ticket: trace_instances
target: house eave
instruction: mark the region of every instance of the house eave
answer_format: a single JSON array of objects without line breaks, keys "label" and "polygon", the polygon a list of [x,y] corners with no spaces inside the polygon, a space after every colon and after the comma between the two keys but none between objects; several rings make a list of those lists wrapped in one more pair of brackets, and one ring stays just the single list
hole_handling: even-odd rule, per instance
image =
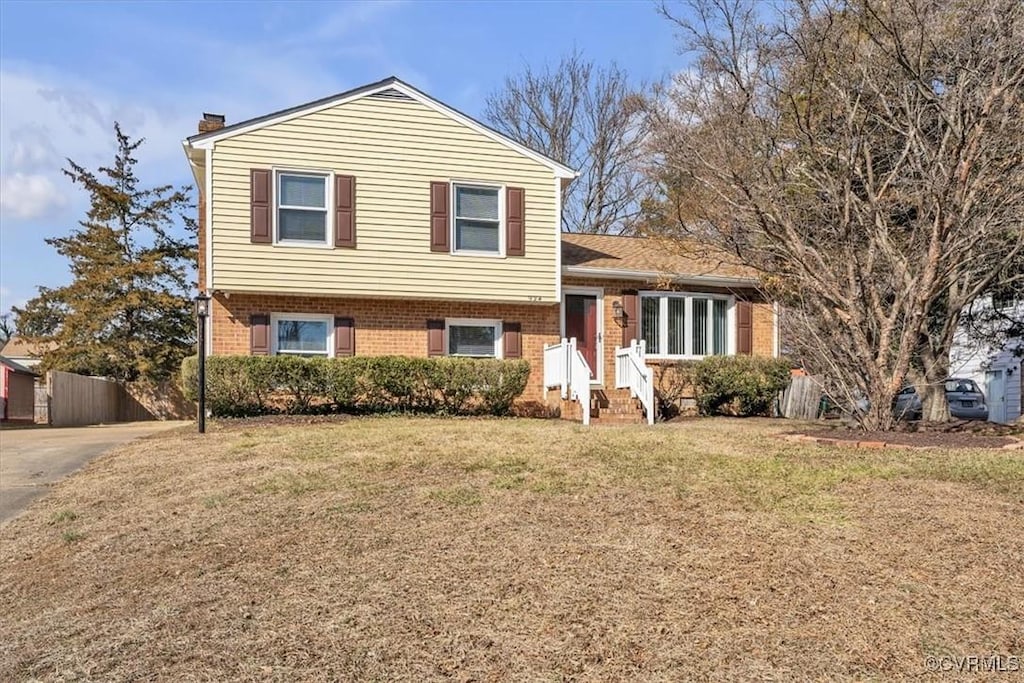
[{"label": "house eave", "polygon": [[194,147],[188,139],[182,141],[183,150],[188,160],[193,177],[196,182],[197,189],[205,187],[204,178],[206,149]]},{"label": "house eave", "polygon": [[645,271],[626,269],[601,268],[573,265],[563,266],[562,271],[564,276],[587,277],[598,279],[615,279],[641,281],[669,281],[675,284],[712,286],[719,287],[739,287],[748,288],[758,286],[759,282],[756,278],[751,278],[705,275],[690,275],[652,271]]},{"label": "house eave", "polygon": [[231,287],[219,287],[206,291],[211,295],[219,295],[229,298],[233,295],[279,297],[295,298],[300,297],[331,299],[348,299],[394,301],[407,301],[412,300],[437,302],[504,305],[540,307],[556,305],[561,301],[557,296],[544,296],[539,299],[500,299],[476,297],[463,298],[440,295],[386,294],[362,291],[340,292],[325,292],[317,290],[283,291],[254,287],[229,286]]}]

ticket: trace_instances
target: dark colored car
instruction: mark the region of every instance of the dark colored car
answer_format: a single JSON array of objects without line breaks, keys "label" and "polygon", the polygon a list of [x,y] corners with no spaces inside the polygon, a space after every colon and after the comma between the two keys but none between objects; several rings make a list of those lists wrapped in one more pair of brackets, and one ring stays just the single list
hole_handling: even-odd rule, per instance
[{"label": "dark colored car", "polygon": [[893,400],[893,411],[897,419],[908,420],[920,420],[923,414],[923,408],[921,400],[913,386],[907,386],[902,389]]},{"label": "dark colored car", "polygon": [[[984,395],[976,383],[968,378],[948,378],[945,382],[946,397],[951,415],[956,418],[974,420],[988,420],[988,410]],[[901,390],[893,400],[893,411],[898,419],[915,420],[921,419],[923,413],[922,402],[914,387],[908,385]],[[857,402],[857,409],[866,412],[869,404],[865,398]]]},{"label": "dark colored car", "polygon": [[[893,399],[893,412],[896,418],[900,420],[920,420],[923,413],[921,400],[917,394],[914,387],[907,385]],[[866,413],[870,408],[870,401],[866,398],[862,398],[856,401],[855,406],[856,410],[862,413]]]},{"label": "dark colored car", "polygon": [[971,378],[950,378],[945,381],[945,390],[951,416],[963,419],[987,420],[989,414],[984,395],[979,387]]}]

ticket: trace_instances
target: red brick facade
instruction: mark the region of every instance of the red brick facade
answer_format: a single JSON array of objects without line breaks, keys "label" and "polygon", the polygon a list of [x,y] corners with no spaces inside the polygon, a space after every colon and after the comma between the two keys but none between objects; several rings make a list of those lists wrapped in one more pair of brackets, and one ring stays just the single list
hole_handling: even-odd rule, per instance
[{"label": "red brick facade", "polygon": [[[213,299],[211,323],[212,353],[216,355],[250,354],[250,317],[254,314],[293,313],[298,314],[324,314],[353,318],[355,322],[355,351],[357,355],[394,355],[427,356],[427,321],[437,319],[485,319],[520,323],[522,327],[523,358],[530,361],[532,370],[523,401],[541,401],[543,397],[543,345],[557,343],[561,334],[561,311],[558,305],[499,304],[444,301],[281,296],[265,294],[217,293]],[[613,303],[620,300],[623,290],[645,289],[645,285],[636,281],[585,280],[579,278],[565,279],[564,287],[599,287],[603,289],[604,367],[604,388],[611,389],[614,385],[614,350],[622,341],[622,331],[613,318]],[[771,303],[759,300],[752,290],[743,296],[754,301],[753,318],[753,349],[755,355],[772,356],[774,347],[774,316]],[[722,290],[678,287],[677,291],[726,292]]]},{"label": "red brick facade", "polygon": [[214,295],[212,309],[212,353],[216,355],[248,354],[250,350],[249,320],[252,314],[290,313],[303,314],[327,314],[354,318],[355,324],[355,349],[357,355],[392,355],[427,356],[427,321],[434,319],[486,319],[521,323],[523,358],[530,361],[532,370],[523,401],[540,401],[543,394],[543,345],[557,342],[559,337],[559,307],[554,305],[504,304],[416,300],[353,299],[242,294],[236,293],[229,296],[221,293]]}]

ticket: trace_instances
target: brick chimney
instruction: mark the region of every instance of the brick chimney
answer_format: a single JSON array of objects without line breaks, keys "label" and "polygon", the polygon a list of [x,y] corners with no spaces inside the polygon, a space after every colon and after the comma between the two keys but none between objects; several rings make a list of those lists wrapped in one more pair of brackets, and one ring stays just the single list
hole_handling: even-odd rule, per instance
[{"label": "brick chimney", "polygon": [[225,116],[220,114],[204,113],[202,118],[198,124],[198,131],[200,134],[214,131],[223,128],[225,125]]}]

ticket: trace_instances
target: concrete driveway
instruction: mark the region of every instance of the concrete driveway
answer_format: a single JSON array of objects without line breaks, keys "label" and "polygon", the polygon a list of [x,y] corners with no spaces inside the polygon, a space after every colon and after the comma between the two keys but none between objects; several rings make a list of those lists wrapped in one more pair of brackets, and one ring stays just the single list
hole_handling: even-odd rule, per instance
[{"label": "concrete driveway", "polygon": [[77,470],[94,457],[116,446],[137,438],[189,423],[172,421],[162,422],[153,421],[69,428],[47,428],[7,429],[0,431],[0,526],[22,513],[31,502],[45,493],[50,485]]}]

